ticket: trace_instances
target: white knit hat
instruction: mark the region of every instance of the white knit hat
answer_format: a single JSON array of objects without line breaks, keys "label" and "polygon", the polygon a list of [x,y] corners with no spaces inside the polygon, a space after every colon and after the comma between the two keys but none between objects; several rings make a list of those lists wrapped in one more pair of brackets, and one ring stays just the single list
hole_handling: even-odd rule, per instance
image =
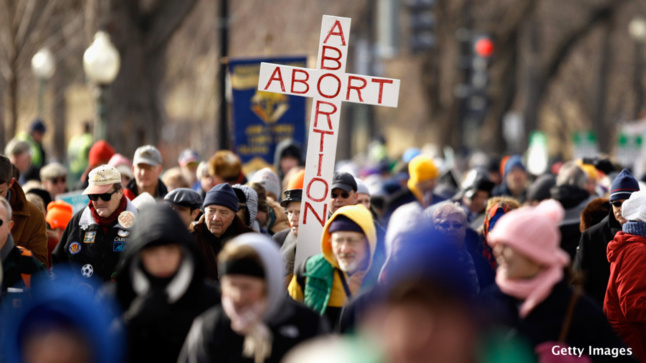
[{"label": "white knit hat", "polygon": [[627,220],[631,221],[635,221],[646,222],[646,191],[638,191],[631,194],[628,200],[624,201],[622,205],[622,216]]}]

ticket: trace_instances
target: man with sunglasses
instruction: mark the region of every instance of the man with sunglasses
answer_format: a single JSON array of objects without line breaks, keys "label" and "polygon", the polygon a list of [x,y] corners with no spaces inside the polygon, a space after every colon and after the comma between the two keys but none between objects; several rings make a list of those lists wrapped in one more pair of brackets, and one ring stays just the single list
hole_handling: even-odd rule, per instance
[{"label": "man with sunglasses", "polygon": [[602,306],[603,304],[610,274],[610,264],[607,259],[606,250],[608,243],[613,240],[616,233],[622,230],[622,225],[627,222],[622,216],[622,203],[629,198],[631,194],[640,190],[638,182],[628,170],[624,168],[616,177],[611,185],[609,201],[612,207],[609,213],[602,221],[584,231],[581,236],[573,264],[574,271],[583,279],[583,288],[586,293]]},{"label": "man with sunglasses", "polygon": [[116,168],[108,165],[102,165],[91,171],[88,178],[89,185],[82,194],[89,196],[90,201],[87,207],[78,212],[68,224],[59,243],[52,253],[52,259],[53,265],[62,264],[73,264],[72,269],[77,273],[87,278],[95,276],[104,281],[110,280],[113,276],[121,253],[125,250],[137,213],[136,207],[125,197],[120,174]]},{"label": "man with sunglasses", "polygon": [[66,183],[68,171],[63,165],[57,162],[52,162],[41,168],[40,173],[41,181],[43,188],[51,195],[51,199],[55,200],[57,195],[65,193],[67,189]]},{"label": "man with sunglasses", "polygon": [[329,205],[329,210],[330,216],[340,208],[344,206],[357,204],[358,197],[357,194],[357,184],[354,178],[351,174],[344,172],[335,172],[333,178],[333,182],[331,187],[331,191]]}]

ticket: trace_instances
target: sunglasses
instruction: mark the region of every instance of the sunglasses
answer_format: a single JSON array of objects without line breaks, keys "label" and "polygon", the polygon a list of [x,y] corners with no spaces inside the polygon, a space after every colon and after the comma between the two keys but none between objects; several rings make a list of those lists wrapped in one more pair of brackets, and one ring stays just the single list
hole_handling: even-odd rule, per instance
[{"label": "sunglasses", "polygon": [[454,229],[459,229],[463,228],[464,224],[463,223],[455,222],[450,223],[448,222],[443,222],[441,223],[437,223],[436,225],[441,228],[444,229],[448,229],[452,227]]},{"label": "sunglasses", "polygon": [[618,208],[621,207],[624,201],[622,200],[617,200],[609,203],[611,204],[611,205]]},{"label": "sunglasses", "polygon": [[97,201],[100,197],[103,201],[107,201],[106,202],[111,200],[113,194],[114,194],[118,191],[116,190],[110,193],[96,194],[89,194],[88,196],[91,201]]},{"label": "sunglasses", "polygon": [[335,199],[341,197],[345,199],[349,197],[351,195],[347,192],[343,192],[341,193],[331,193],[331,198]]}]

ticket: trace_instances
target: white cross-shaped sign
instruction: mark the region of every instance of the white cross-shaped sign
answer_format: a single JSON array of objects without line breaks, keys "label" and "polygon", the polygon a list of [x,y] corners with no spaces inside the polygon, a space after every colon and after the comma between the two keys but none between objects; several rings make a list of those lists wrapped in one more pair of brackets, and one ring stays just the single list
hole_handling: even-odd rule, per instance
[{"label": "white cross-shaped sign", "polygon": [[339,129],[340,111],[342,101],[393,107],[397,108],[400,80],[350,74],[345,73],[351,18],[323,16],[316,69],[307,69],[267,63],[261,63],[258,90],[313,98],[308,141],[296,258],[295,262],[296,266],[306,258],[321,252],[321,236],[328,214],[328,201],[333,174]]}]

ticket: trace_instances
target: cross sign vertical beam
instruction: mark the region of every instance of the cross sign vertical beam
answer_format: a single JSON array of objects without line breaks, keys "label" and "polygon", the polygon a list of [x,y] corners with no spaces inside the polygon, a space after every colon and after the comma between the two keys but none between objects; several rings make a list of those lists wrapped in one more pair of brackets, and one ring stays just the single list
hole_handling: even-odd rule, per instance
[{"label": "cross sign vertical beam", "polygon": [[345,73],[351,18],[323,16],[316,69],[300,68],[261,62],[258,90],[313,98],[312,103],[303,190],[295,266],[308,257],[321,252],[321,235],[328,216],[328,202],[336,155],[341,105],[342,101],[393,107],[397,108],[400,80],[358,75]]}]

